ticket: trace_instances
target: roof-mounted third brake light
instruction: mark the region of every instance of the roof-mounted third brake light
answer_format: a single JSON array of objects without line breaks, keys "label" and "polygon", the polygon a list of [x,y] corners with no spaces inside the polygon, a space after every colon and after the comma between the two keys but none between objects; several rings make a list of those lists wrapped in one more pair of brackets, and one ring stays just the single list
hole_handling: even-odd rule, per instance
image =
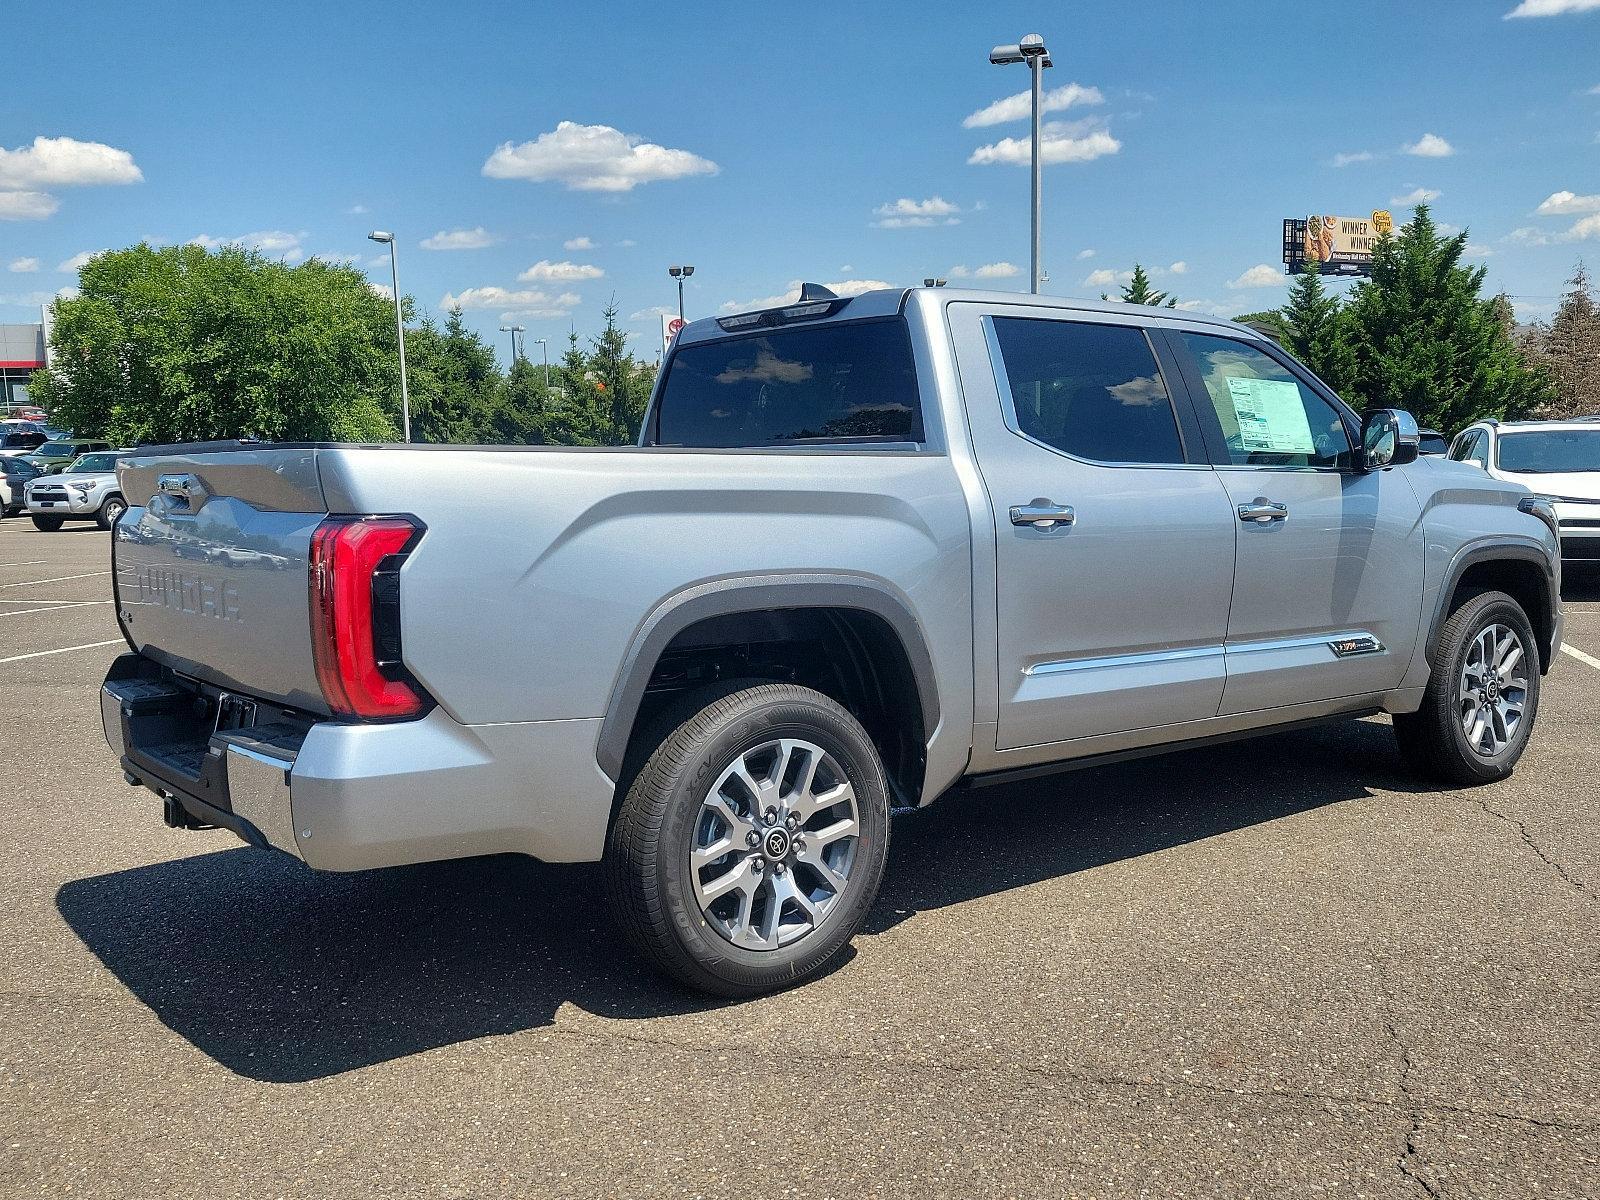
[{"label": "roof-mounted third brake light", "polygon": [[768,327],[825,317],[840,309],[849,302],[849,298],[840,298],[828,288],[812,283],[803,283],[797,303],[785,307],[718,319],[719,328],[730,332],[764,326]]}]

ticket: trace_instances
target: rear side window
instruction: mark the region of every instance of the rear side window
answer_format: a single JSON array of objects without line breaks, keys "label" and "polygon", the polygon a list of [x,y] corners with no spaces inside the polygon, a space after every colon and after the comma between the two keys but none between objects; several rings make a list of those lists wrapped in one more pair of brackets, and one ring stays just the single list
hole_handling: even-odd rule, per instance
[{"label": "rear side window", "polygon": [[1168,464],[1185,461],[1172,403],[1149,341],[1141,329],[1115,325],[1026,318],[993,318],[993,323],[1019,432],[1077,457],[1108,463]]},{"label": "rear side window", "polygon": [[890,319],[794,328],[683,346],[673,354],[658,402],[651,444],[703,448],[736,448],[815,443],[921,442],[923,427],[909,335],[903,319]]}]

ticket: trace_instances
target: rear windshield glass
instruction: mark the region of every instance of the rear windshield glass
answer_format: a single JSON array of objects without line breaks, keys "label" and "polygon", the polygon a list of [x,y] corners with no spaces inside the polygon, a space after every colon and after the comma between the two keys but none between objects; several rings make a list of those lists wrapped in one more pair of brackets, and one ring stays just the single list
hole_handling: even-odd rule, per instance
[{"label": "rear windshield glass", "polygon": [[903,319],[893,318],[844,324],[793,328],[681,347],[672,357],[658,405],[652,444],[704,448],[728,448],[820,442],[919,442],[924,437],[909,336]]},{"label": "rear windshield glass", "polygon": [[1513,473],[1567,473],[1600,471],[1600,429],[1590,430],[1554,430],[1531,432],[1501,433],[1498,444],[1499,469]]}]

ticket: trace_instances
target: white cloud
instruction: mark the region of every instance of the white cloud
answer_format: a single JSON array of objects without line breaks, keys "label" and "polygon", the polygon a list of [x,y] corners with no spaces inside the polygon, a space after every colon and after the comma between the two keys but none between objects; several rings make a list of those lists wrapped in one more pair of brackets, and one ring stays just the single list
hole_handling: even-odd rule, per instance
[{"label": "white cloud", "polygon": [[[1048,122],[1041,131],[1041,157],[1044,164],[1053,164],[1090,161],[1099,157],[1117,153],[1121,148],[1121,143],[1104,129],[1087,122]],[[969,157],[968,164],[993,164],[1028,165],[1031,161],[1031,144],[1029,138],[1015,137],[978,147]]]},{"label": "white cloud", "polygon": [[[741,312],[773,308],[793,303],[798,300],[802,284],[802,280],[791,280],[785,293],[742,302],[736,301],[725,302],[720,309],[725,312]],[[891,288],[891,284],[881,280],[869,279],[851,279],[826,283],[822,285],[841,297],[852,297],[866,292]]]},{"label": "white cloud", "polygon": [[354,215],[362,215],[366,214],[370,211],[367,205],[357,203],[346,209],[347,214]]},{"label": "white cloud", "polygon": [[1545,17],[1590,11],[1596,9],[1600,9],[1600,0],[1522,0],[1516,7],[1504,15],[1504,19]]},{"label": "white cloud", "polygon": [[891,203],[881,205],[873,211],[880,219],[872,223],[875,227],[890,228],[927,227],[937,225],[952,225],[959,224],[960,207],[936,195],[925,200],[913,200],[909,198],[901,198]]},{"label": "white cloud", "polygon": [[554,262],[547,260],[540,260],[518,275],[518,280],[522,282],[576,282],[601,278],[606,274],[603,269],[593,265],[573,263],[568,261]]},{"label": "white cloud", "polygon": [[[1025,91],[998,100],[968,116],[962,123],[964,128],[985,127],[1031,117],[1031,92]],[[1075,82],[1044,91],[1041,106],[1043,112],[1061,111],[1076,105],[1098,105],[1104,103],[1104,97],[1097,87],[1079,85]]]},{"label": "white cloud", "polygon": [[620,240],[617,244],[618,246],[624,248],[630,248],[636,246],[637,242],[633,239],[628,238]]},{"label": "white cloud", "polygon": [[197,245],[209,250],[215,250],[228,246],[254,250],[268,257],[277,257],[292,264],[305,256],[301,242],[307,234],[280,230],[263,230],[232,237],[216,237],[202,233],[191,239],[188,244]]},{"label": "white cloud", "polygon": [[446,310],[458,307],[464,310],[514,310],[520,315],[537,316],[558,316],[577,306],[582,300],[577,294],[569,292],[554,294],[534,289],[508,289],[493,285],[463,289],[460,293],[446,293],[439,302],[439,307]]},{"label": "white cloud", "polygon": [[1390,203],[1394,205],[1414,205],[1430,202],[1437,199],[1442,193],[1437,190],[1424,188],[1419,186],[1408,193],[1391,197]]},{"label": "white cloud", "polygon": [[579,236],[566,240],[563,244],[563,248],[568,251],[581,251],[594,249],[595,243],[587,236]]},{"label": "white cloud", "polygon": [[1415,156],[1432,158],[1447,157],[1455,153],[1454,147],[1445,139],[1433,133],[1426,133],[1414,143],[1407,144],[1402,147],[1404,153]]},{"label": "white cloud", "polygon": [[1545,232],[1533,227],[1520,227],[1515,229],[1503,239],[1508,242],[1526,245],[1546,245],[1550,243],[1550,239]]},{"label": "white cloud", "polygon": [[624,192],[644,183],[719,172],[716,163],[686,150],[663,147],[606,125],[584,125],[562,120],[553,131],[541,134],[536,140],[515,144],[507,141],[494,150],[482,167],[484,177],[562,182],[570,190]]},{"label": "white cloud", "polygon": [[851,264],[844,264],[839,269],[839,273],[842,275],[850,275],[855,270]]},{"label": "white cloud", "polygon": [[1344,152],[1335,154],[1332,160],[1332,166],[1341,167],[1357,163],[1366,162],[1374,160],[1375,156],[1372,152],[1365,150],[1353,152]]},{"label": "white cloud", "polygon": [[1588,89],[1584,94],[1591,95],[1600,96],[1600,85],[1597,85]]},{"label": "white cloud", "polygon": [[1185,261],[1180,260],[1172,263],[1167,269],[1173,274],[1180,275],[1186,274],[1189,270],[1189,264]]},{"label": "white cloud", "polygon": [[74,286],[68,285],[57,290],[56,297],[62,299],[77,299],[81,293],[79,289]]},{"label": "white cloud", "polygon": [[1107,287],[1124,283],[1131,282],[1134,273],[1130,270],[1119,271],[1107,268],[1102,268],[1091,272],[1084,280],[1082,286],[1089,287]]},{"label": "white cloud", "polygon": [[1495,251],[1491,248],[1483,245],[1469,243],[1464,248],[1462,256],[1472,258],[1485,258],[1494,255]]},{"label": "white cloud", "polygon": [[40,220],[48,218],[60,207],[54,196],[42,191],[25,191],[0,191],[0,220]]},{"label": "white cloud", "polygon": [[1561,236],[1561,241],[1572,241],[1592,239],[1600,239],[1600,212],[1582,218]]},{"label": "white cloud", "polygon": [[421,248],[433,251],[452,251],[481,249],[494,244],[498,239],[481,226],[468,229],[442,230],[420,242]]},{"label": "white cloud", "polygon": [[21,306],[35,307],[48,304],[56,297],[55,293],[47,291],[33,291],[24,293],[0,294],[0,305]]},{"label": "white cloud", "polygon": [[26,273],[37,272],[40,268],[40,260],[35,257],[23,257],[12,260],[8,265],[7,269],[12,272],[19,273]]},{"label": "white cloud", "polygon": [[982,279],[991,279],[1012,278],[1022,274],[1021,268],[1007,261],[1000,261],[980,266],[973,273],[975,278]]},{"label": "white cloud", "polygon": [[972,273],[970,269],[964,265],[957,265],[950,268],[945,274],[946,279],[965,278],[970,277]]},{"label": "white cloud", "polygon": [[387,300],[393,300],[393,290],[391,285],[368,281],[368,286],[375,294]]},{"label": "white cloud", "polygon": [[57,265],[56,271],[66,273],[75,273],[82,269],[96,254],[106,252],[103,250],[95,251],[83,250]]},{"label": "white cloud", "polygon": [[649,307],[633,313],[629,318],[630,321],[656,320],[664,316],[675,316],[677,309],[666,306],[658,305]]},{"label": "white cloud", "polygon": [[1263,263],[1253,266],[1234,279],[1227,282],[1226,286],[1232,289],[1242,289],[1278,286],[1285,282],[1285,277],[1280,267]]},{"label": "white cloud", "polygon": [[1562,190],[1554,193],[1541,202],[1536,211],[1538,215],[1577,215],[1595,212],[1600,212],[1600,195],[1578,195],[1568,190]]},{"label": "white cloud", "polygon": [[68,137],[50,138],[39,136],[30,145],[13,150],[0,149],[0,189],[14,190],[101,185],[131,184],[142,181],[143,175],[128,152],[98,142],[84,142]]},{"label": "white cloud", "polygon": [[1076,258],[1081,261],[1091,259],[1096,256],[1097,251],[1094,249],[1086,248],[1077,253]]}]

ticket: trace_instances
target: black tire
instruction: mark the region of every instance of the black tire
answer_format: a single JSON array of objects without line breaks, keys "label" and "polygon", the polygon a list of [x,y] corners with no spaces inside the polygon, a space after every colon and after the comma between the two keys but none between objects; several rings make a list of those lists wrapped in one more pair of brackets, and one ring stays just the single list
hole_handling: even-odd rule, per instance
[{"label": "black tire", "polygon": [[55,532],[60,530],[65,523],[63,517],[56,515],[33,514],[31,518],[34,525],[38,530],[46,532]]},{"label": "black tire", "polygon": [[106,497],[96,515],[96,523],[101,530],[110,530],[127,507],[125,500],[119,494]]},{"label": "black tire", "polygon": [[[1463,600],[1444,622],[1438,638],[1431,677],[1418,712],[1393,717],[1395,734],[1403,759],[1419,773],[1456,785],[1474,785],[1508,778],[1525,749],[1535,723],[1541,683],[1539,647],[1530,621],[1520,605],[1508,594],[1488,590]],[[1526,689],[1521,719],[1502,750],[1492,754],[1484,753],[1470,741],[1464,728],[1458,692],[1473,643],[1487,628],[1497,624],[1510,628],[1520,641],[1526,662]]]},{"label": "black tire", "polygon": [[[807,982],[835,964],[870,911],[881,881],[889,843],[889,789],[879,755],[863,728],[847,711],[823,694],[797,685],[740,682],[719,685],[690,695],[663,718],[629,787],[613,826],[606,856],[607,887],[612,908],[622,932],[645,959],[691,988],[728,998],[750,996]],[[702,804],[730,766],[777,738],[801,739],[821,749],[837,765],[855,793],[857,834],[844,885],[836,890],[826,914],[791,944],[763,950],[736,945],[702,910],[691,874],[716,867],[691,867],[688,854],[705,815]],[[790,871],[791,885],[813,878],[807,868],[795,866]],[[779,915],[800,913],[787,902],[778,903]],[[782,877],[782,859],[768,873]],[[764,849],[734,854],[746,858],[763,853]]]}]

